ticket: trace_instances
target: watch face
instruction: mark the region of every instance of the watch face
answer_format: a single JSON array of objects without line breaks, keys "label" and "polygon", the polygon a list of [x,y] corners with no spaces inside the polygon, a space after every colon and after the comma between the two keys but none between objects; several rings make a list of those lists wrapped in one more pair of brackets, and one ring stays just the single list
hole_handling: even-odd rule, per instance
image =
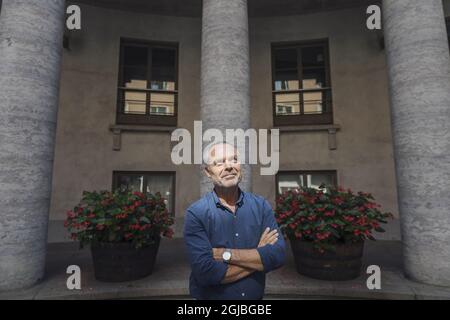
[{"label": "watch face", "polygon": [[230,260],[231,256],[231,253],[227,251],[228,252],[224,252],[223,255],[223,259],[226,260]]}]

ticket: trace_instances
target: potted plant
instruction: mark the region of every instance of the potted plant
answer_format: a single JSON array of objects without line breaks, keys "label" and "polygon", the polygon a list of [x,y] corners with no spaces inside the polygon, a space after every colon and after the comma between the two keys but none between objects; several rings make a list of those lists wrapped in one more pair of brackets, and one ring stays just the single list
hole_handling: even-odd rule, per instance
[{"label": "potted plant", "polygon": [[387,222],[386,218],[392,218],[392,213],[382,213],[379,205],[375,203],[372,194],[362,192],[354,193],[349,189],[321,185],[319,189],[305,187],[288,191],[277,197],[275,214],[278,223],[283,233],[290,241],[298,273],[314,278],[325,280],[349,280],[358,277],[361,271],[364,243],[366,239],[375,240],[372,234],[373,231],[384,232],[380,225]]},{"label": "potted plant", "polygon": [[161,236],[172,238],[173,232],[170,227],[173,223],[173,219],[167,211],[164,200],[158,192],[154,195],[149,193],[145,194],[137,192],[111,192],[107,191],[95,192],[84,191],[81,201],[73,210],[69,210],[64,224],[70,233],[73,240],[78,240],[81,248],[86,245],[90,244],[94,267],[95,278],[99,280],[115,282],[136,280],[152,273],[153,268],[158,250]]}]

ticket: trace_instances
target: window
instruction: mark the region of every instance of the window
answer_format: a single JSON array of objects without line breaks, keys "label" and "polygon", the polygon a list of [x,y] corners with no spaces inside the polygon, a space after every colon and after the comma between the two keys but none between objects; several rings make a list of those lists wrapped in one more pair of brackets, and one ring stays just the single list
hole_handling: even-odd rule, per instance
[{"label": "window", "polygon": [[175,185],[175,173],[171,172],[119,172],[117,171],[113,173],[113,190],[119,190],[123,192],[129,191],[134,192],[153,193],[160,192],[166,203],[167,208],[170,213],[174,214],[174,203],[175,199],[174,195]]},{"label": "window", "polygon": [[336,171],[286,171],[284,172],[279,172],[276,177],[277,195],[281,194],[286,191],[297,188],[303,187],[318,188],[322,184],[337,186],[337,178]]},{"label": "window", "polygon": [[273,95],[274,125],[291,125],[328,124],[332,124],[331,86],[329,73],[328,50],[327,42],[319,41],[309,43],[272,45]]},{"label": "window", "polygon": [[177,45],[171,44],[136,42],[138,41],[121,40],[121,46],[118,95],[117,118],[117,124],[143,124],[176,126],[177,122],[177,54]]}]

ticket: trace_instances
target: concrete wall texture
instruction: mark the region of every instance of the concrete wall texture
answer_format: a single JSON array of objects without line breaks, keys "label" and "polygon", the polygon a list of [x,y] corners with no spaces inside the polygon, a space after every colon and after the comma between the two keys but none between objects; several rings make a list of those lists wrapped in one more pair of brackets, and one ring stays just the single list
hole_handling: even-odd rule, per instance
[{"label": "concrete wall texture", "polygon": [[[178,127],[193,131],[193,120],[200,120],[201,19],[143,14],[82,5],[82,31],[68,32],[70,39],[70,50],[64,50],[63,57],[50,216],[49,242],[67,240],[62,224],[66,212],[79,201],[83,190],[111,189],[113,171],[176,171],[175,210],[177,220],[176,231],[179,236],[182,229],[184,210],[200,196],[200,183],[200,167],[195,165],[174,166],[170,159],[171,144],[169,132],[122,133],[122,147],[120,151],[113,151],[113,136],[109,128],[115,121],[120,38],[133,38],[151,41],[170,41],[179,43],[179,102]],[[365,7],[296,16],[260,18],[251,18],[249,22],[251,82],[251,128],[272,128],[271,59],[271,43],[320,39],[328,39],[329,43],[334,120],[341,128],[337,133],[337,150],[328,150],[328,132],[282,132],[280,138],[280,170],[336,170],[339,184],[353,189],[371,192],[386,211],[391,211],[398,218],[388,226],[388,233],[379,236],[384,239],[399,239],[398,210],[390,119],[388,86],[385,53],[379,44],[378,34],[365,28]],[[256,165],[252,171],[252,190],[275,203],[275,176],[261,176]],[[446,15],[450,14],[450,7],[446,1]]]}]

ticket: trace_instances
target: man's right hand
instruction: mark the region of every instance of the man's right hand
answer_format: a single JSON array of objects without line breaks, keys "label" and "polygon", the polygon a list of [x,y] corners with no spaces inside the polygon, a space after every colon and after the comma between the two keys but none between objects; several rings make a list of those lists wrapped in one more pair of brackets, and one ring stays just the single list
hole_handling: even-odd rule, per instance
[{"label": "man's right hand", "polygon": [[275,244],[278,240],[278,233],[277,229],[270,231],[270,228],[266,228],[263,233],[261,237],[257,248],[262,247],[268,244]]}]

